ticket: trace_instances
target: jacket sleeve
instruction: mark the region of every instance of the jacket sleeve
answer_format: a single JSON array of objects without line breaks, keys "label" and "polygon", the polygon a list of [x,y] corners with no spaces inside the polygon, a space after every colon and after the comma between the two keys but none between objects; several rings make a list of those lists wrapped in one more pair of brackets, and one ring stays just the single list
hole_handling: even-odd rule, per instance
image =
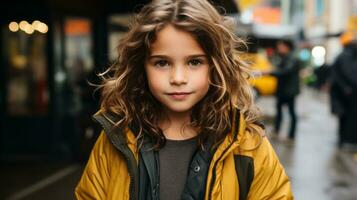
[{"label": "jacket sleeve", "polygon": [[263,137],[261,145],[255,150],[254,161],[254,178],[248,196],[248,200],[292,200],[293,196],[291,191],[291,187],[289,179],[280,163],[276,154],[274,150],[266,137]]},{"label": "jacket sleeve", "polygon": [[81,178],[75,190],[75,195],[78,200],[87,199],[85,200],[92,199],[106,199],[106,190],[108,185],[109,179],[108,159],[107,155],[107,149],[110,144],[104,132],[102,132],[98,138],[92,150],[90,157],[84,170]]}]

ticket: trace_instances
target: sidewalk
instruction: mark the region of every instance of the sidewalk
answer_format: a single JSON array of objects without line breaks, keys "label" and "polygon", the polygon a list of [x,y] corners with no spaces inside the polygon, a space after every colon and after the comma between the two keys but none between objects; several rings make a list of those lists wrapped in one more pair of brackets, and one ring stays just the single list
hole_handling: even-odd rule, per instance
[{"label": "sidewalk", "polygon": [[2,162],[0,166],[0,176],[3,180],[0,184],[0,199],[10,200],[43,199],[49,199],[49,197],[53,200],[70,199],[74,199],[74,188],[78,181],[82,172],[83,166],[77,163],[72,163],[48,161],[14,161],[12,162]]},{"label": "sidewalk", "polygon": [[[298,115],[298,119],[297,132],[294,144],[290,145],[285,144],[279,140],[270,140],[273,146],[290,179],[294,195],[296,200],[357,200],[357,170],[357,161],[354,161],[352,154],[344,151],[339,151],[337,147],[337,120],[330,112],[328,94],[319,92],[313,89],[304,87],[298,98],[296,107]],[[272,128],[275,115],[275,97],[263,97],[257,101],[265,116],[268,135]],[[283,138],[287,136],[289,124],[289,117],[286,109],[284,109],[284,117],[280,137]]]}]

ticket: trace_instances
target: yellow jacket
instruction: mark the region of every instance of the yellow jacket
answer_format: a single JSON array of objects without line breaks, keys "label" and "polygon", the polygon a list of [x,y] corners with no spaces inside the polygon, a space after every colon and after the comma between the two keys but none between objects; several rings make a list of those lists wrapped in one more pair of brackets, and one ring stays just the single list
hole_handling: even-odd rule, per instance
[{"label": "yellow jacket", "polygon": [[[268,200],[289,200],[293,199],[290,183],[288,178],[273,149],[268,140],[264,135],[263,129],[257,125],[258,133],[250,133],[246,128],[244,120],[241,115],[238,120],[239,127],[234,128],[216,150],[211,160],[208,170],[208,175],[206,181],[205,200]],[[101,120],[104,130],[100,135],[93,149],[80,181],[75,190],[76,199],[96,199],[121,200],[136,199],[137,195],[131,195],[137,191],[134,186],[131,187],[133,177],[131,171],[133,167],[128,166],[126,158],[123,153],[117,151],[125,145],[133,156],[134,167],[139,161],[139,154],[136,150],[135,136],[129,128],[125,129],[126,143],[117,144],[116,142],[120,135],[108,135],[109,129],[104,127],[113,121],[106,117],[107,122]],[[246,191],[240,191],[243,185],[238,181],[245,181],[251,178],[252,179],[249,183]],[[242,158],[249,165],[239,165],[243,161],[235,158]],[[238,177],[236,169],[246,173]]]}]

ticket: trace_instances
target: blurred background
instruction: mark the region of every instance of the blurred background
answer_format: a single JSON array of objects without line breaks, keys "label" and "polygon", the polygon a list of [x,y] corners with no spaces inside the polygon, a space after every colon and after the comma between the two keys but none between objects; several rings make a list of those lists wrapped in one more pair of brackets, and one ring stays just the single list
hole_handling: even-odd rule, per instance
[{"label": "blurred background", "polygon": [[[73,191],[101,128],[90,119],[98,108],[99,96],[88,83],[99,83],[95,74],[101,72],[116,59],[116,43],[127,30],[133,14],[150,0],[10,0],[4,0],[0,9],[0,169],[0,199],[74,199]],[[357,26],[357,0],[212,0],[214,4],[225,9],[227,14],[234,18],[237,25],[235,33],[248,41],[248,51],[244,57],[253,68],[256,79],[251,81],[256,101],[264,114],[264,118],[269,138],[274,129],[277,83],[276,76],[264,75],[268,71],[275,71],[281,61],[275,47],[278,41],[282,39],[292,41],[295,45],[293,55],[299,62],[300,92],[295,101],[297,120],[295,140],[287,143],[284,139],[287,135],[290,118],[286,109],[283,110],[283,118],[279,138],[272,137],[271,141],[291,179],[296,200],[357,200],[357,132],[352,125],[357,122],[356,103],[357,62],[351,61],[345,62],[343,56],[338,63],[338,58],[346,47],[355,45]],[[342,85],[346,86],[334,91],[334,85]],[[352,51],[350,58],[357,57],[357,51]],[[354,63],[346,67],[342,67],[347,63]]]}]

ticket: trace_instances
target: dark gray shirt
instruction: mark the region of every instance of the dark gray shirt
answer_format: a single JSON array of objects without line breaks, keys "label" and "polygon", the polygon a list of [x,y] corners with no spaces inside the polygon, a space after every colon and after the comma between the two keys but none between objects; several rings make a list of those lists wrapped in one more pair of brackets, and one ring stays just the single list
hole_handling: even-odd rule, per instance
[{"label": "dark gray shirt", "polygon": [[166,144],[163,148],[159,150],[160,172],[160,200],[180,200],[185,184],[190,162],[193,155],[196,149],[196,141],[197,137],[195,137],[185,140],[167,140]]}]

